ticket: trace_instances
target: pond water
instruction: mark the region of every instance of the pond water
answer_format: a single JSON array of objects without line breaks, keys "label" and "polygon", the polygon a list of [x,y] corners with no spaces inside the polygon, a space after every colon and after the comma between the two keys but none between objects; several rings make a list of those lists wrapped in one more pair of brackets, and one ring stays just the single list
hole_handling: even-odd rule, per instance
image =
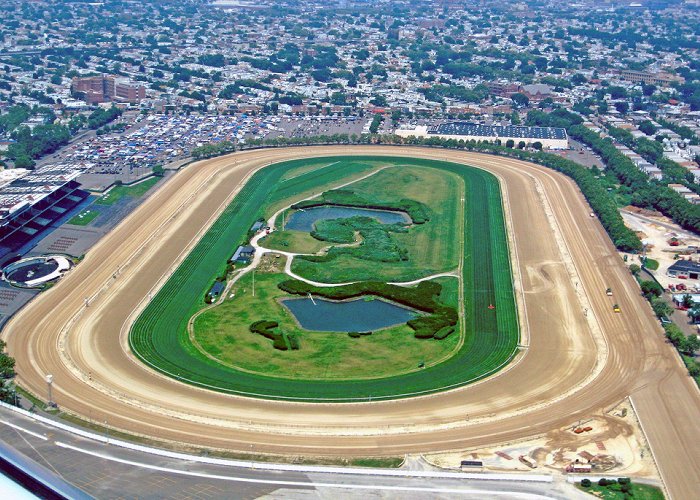
[{"label": "pond water", "polygon": [[371,300],[357,299],[349,301],[336,302],[318,298],[291,298],[280,301],[293,314],[299,323],[304,329],[314,331],[349,332],[358,332],[371,331],[404,323],[417,316],[416,312],[410,309],[378,299]]},{"label": "pond water", "polygon": [[327,205],[294,211],[285,224],[285,229],[311,232],[314,228],[315,222],[319,220],[325,220],[345,218],[350,218],[360,216],[372,217],[385,224],[406,223],[410,223],[411,219],[405,212],[397,211],[380,210],[352,207],[345,207]]}]

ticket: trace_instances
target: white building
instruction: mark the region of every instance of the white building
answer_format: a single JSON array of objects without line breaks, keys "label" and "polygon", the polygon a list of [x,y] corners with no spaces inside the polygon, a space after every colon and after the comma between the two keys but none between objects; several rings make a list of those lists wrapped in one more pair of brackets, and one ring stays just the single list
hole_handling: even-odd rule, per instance
[{"label": "white building", "polygon": [[528,146],[538,142],[546,149],[569,149],[568,136],[565,129],[561,128],[547,127],[507,126],[494,126],[484,125],[468,122],[448,122],[429,129],[427,126],[417,126],[411,129],[396,129],[395,134],[402,137],[410,136],[428,138],[433,137],[467,141],[471,140],[493,142],[498,140],[504,145],[511,139],[516,147],[522,141]]}]

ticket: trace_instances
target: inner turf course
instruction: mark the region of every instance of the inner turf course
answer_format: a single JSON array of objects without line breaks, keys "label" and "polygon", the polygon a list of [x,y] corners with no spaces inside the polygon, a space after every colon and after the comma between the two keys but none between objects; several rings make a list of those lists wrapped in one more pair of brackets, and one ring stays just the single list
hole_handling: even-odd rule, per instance
[{"label": "inner turf course", "polygon": [[[261,170],[254,175],[152,300],[136,321],[129,335],[130,348],[141,360],[161,372],[195,385],[230,393],[275,399],[310,401],[350,401],[388,399],[435,392],[463,385],[487,376],[506,364],[516,352],[519,332],[511,279],[509,254],[498,182],[494,176],[482,170],[439,161],[368,156],[321,158],[314,160],[299,160],[275,164]],[[465,207],[463,271],[466,339],[459,351],[447,361],[421,371],[383,379],[344,381],[290,380],[247,373],[223,366],[203,356],[188,340],[187,321],[202,305],[202,298],[214,277],[221,272],[235,245],[259,216],[263,206],[367,169],[365,162],[392,161],[419,166],[442,169],[457,174],[464,180],[466,196]],[[309,171],[278,185],[283,175],[291,169],[314,162],[326,166],[318,173]]]}]

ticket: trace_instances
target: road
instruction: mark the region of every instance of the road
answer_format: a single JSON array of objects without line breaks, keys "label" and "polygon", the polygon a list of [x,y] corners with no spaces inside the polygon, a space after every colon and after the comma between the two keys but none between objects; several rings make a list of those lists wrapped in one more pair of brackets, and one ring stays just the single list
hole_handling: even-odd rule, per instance
[{"label": "road", "polygon": [[[16,358],[19,383],[36,394],[46,394],[45,374],[54,374],[54,398],[61,408],[120,429],[165,441],[259,453],[348,456],[384,455],[477,448],[537,435],[604,411],[631,394],[672,498],[692,498],[700,485],[700,451],[695,444],[700,398],[672,348],[665,343],[659,324],[598,221],[589,216],[590,209],[572,180],[548,169],[520,161],[463,152],[414,148],[340,146],[250,151],[195,164],[178,173],[90,251],[80,266],[14,316],[2,332],[11,354]],[[430,396],[394,401],[351,404],[288,403],[241,398],[198,389],[161,376],[137,361],[127,348],[128,327],[153,292],[179,262],[254,170],[279,160],[328,154],[400,155],[447,160],[487,169],[501,179],[525,347],[513,363],[496,375],[466,387]],[[622,314],[612,312],[613,301],[621,306]],[[604,295],[609,286],[616,292],[613,298]]]}]

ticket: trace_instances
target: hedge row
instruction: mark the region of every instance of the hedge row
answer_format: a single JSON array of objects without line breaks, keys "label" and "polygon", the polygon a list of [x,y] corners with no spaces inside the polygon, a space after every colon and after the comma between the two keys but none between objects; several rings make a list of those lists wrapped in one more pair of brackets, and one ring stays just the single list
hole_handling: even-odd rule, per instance
[{"label": "hedge row", "polygon": [[[653,181],[628,158],[618,150],[609,138],[604,139],[597,133],[583,126],[581,117],[565,110],[561,109],[548,114],[537,111],[528,112],[528,124],[533,125],[566,127],[569,135],[573,138],[586,144],[602,158],[607,170],[613,173],[620,183],[629,188],[633,192],[632,203],[636,206],[655,209],[666,215],[685,228],[698,232],[700,228],[700,206],[693,205],[687,200],[671,189],[657,181]],[[660,157],[661,153],[654,141],[635,141],[635,147],[643,146],[642,155],[653,161],[660,158],[657,162],[666,175],[677,176],[680,171]],[[608,227],[601,217],[601,221],[612,239],[621,250],[627,250],[630,242],[621,232],[614,227]],[[622,141],[629,141],[629,135],[616,129],[610,133]],[[636,238],[640,245],[632,250],[641,250],[641,242]],[[594,210],[598,211],[593,202],[589,200]],[[625,247],[618,246],[618,240],[623,243]],[[547,164],[537,160],[540,164]],[[588,197],[582,186],[585,196]],[[617,218],[621,220],[618,212]]]},{"label": "hedge row", "polygon": [[443,327],[442,329],[435,333],[434,338],[438,340],[441,340],[454,333],[455,329],[454,327],[448,326],[447,327]]},{"label": "hedge row", "polygon": [[308,200],[292,205],[293,209],[307,208],[330,205],[361,208],[380,210],[392,210],[403,211],[407,213],[414,224],[424,224],[430,220],[430,209],[424,204],[415,200],[407,199],[402,199],[397,202],[391,202],[381,203],[371,202],[362,197],[351,190],[341,189],[323,192],[320,197],[312,200]]},{"label": "hedge row", "polygon": [[[278,284],[279,288],[288,293],[296,295],[304,295],[311,294],[334,300],[345,300],[370,295],[379,297],[431,314],[410,320],[406,324],[413,329],[415,337],[424,339],[433,338],[446,327],[454,327],[458,321],[458,313],[456,308],[446,306],[437,300],[443,287],[438,283],[431,281],[425,281],[411,288],[373,281],[356,283],[349,285],[329,287],[319,287],[297,280],[287,280]],[[443,333],[443,339],[448,335]]]}]

